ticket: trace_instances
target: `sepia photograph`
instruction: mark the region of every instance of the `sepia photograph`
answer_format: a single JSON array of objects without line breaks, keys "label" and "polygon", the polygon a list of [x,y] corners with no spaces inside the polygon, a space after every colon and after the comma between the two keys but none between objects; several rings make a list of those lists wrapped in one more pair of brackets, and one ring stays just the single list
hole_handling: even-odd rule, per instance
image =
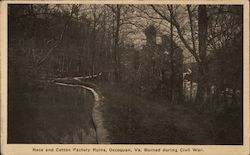
[{"label": "sepia photograph", "polygon": [[194,145],[236,145],[243,146],[243,113],[244,109],[243,98],[243,38],[244,34],[243,25],[243,5],[199,4],[63,4],[45,3],[39,4],[7,4],[7,27],[8,31],[7,46],[7,79],[7,144],[139,144]]}]

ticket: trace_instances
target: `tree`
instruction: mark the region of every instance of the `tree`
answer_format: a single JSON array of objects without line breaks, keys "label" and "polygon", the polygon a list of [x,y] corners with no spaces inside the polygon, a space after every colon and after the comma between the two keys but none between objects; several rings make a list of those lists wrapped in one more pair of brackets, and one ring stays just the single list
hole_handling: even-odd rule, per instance
[{"label": "tree", "polygon": [[173,92],[174,88],[173,83],[174,85],[174,80],[175,76],[174,73],[175,75],[174,68],[174,59],[173,55],[175,51],[174,52],[173,37],[173,17],[174,19],[173,12],[173,5],[171,5],[169,6],[168,4],[168,9],[170,13],[170,29],[171,45],[170,57],[171,67],[171,84],[170,88],[171,92],[170,94],[171,98],[170,99],[173,103],[173,97],[174,93]]},{"label": "tree", "polygon": [[114,74],[115,80],[120,81],[121,79],[121,55],[119,49],[119,37],[121,22],[121,12],[122,6],[118,4],[114,5],[106,5],[112,10],[113,14],[113,40],[114,38],[113,47],[113,60]]},{"label": "tree", "polygon": [[[211,84],[208,78],[209,72],[208,66],[211,60],[211,54],[217,49],[222,46],[217,44],[225,44],[226,40],[231,39],[231,37],[236,35],[234,34],[232,35],[233,29],[239,30],[239,23],[235,23],[236,19],[234,18],[240,16],[240,9],[232,7],[220,6],[209,6],[207,11],[207,6],[202,5],[196,6],[191,6],[189,5],[185,8],[181,6],[175,6],[175,16],[171,16],[164,11],[171,9],[167,6],[149,5],[156,14],[168,23],[172,24],[175,29],[174,33],[178,34],[178,37],[181,41],[184,46],[193,57],[194,57],[199,69],[198,70],[199,75],[198,86],[197,103],[204,103],[209,90]],[[210,27],[212,23],[218,23],[217,27]],[[217,45],[212,45],[217,48],[211,49],[211,44],[212,42]],[[187,16],[183,13],[187,11]],[[151,14],[148,18],[153,18]],[[223,20],[222,18],[226,18],[228,20]],[[216,19],[219,22],[215,22]],[[231,26],[233,22],[234,26]],[[181,22],[181,20],[184,21],[186,22]],[[197,41],[198,43],[198,49],[197,46]],[[188,31],[191,33],[186,33]],[[220,18],[220,20],[217,19]],[[189,27],[186,26],[189,25]]]},{"label": "tree", "polygon": [[199,54],[200,62],[198,62],[198,84],[196,100],[197,103],[205,103],[207,88],[208,90],[208,81],[207,77],[208,77],[207,54],[207,32],[208,22],[206,6],[204,5],[199,5],[198,10],[198,15],[199,39]]},{"label": "tree", "polygon": [[54,50],[56,48],[61,44],[64,37],[65,33],[69,26],[70,22],[71,19],[75,11],[78,10],[78,5],[72,5],[70,13],[70,15],[66,21],[64,25],[64,27],[62,31],[58,40],[56,41],[55,42],[48,50],[48,51],[44,57],[42,57],[39,61],[38,59],[37,65],[38,67],[44,63],[48,58],[50,55]]}]

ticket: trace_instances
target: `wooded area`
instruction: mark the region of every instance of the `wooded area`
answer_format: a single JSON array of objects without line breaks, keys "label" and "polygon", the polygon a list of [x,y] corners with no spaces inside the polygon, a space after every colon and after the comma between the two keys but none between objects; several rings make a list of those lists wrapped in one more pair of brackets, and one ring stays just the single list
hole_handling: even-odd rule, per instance
[{"label": "wooded area", "polygon": [[[163,99],[166,107],[170,104],[178,104],[194,110],[195,113],[205,113],[213,118],[215,129],[221,137],[227,137],[219,131],[229,127],[230,121],[234,123],[239,130],[231,129],[235,135],[232,142],[218,140],[218,143],[242,143],[242,138],[243,60],[243,7],[239,5],[137,5],[105,4],[101,5],[91,4],[23,4],[9,4],[8,9],[8,77],[9,107],[22,106],[16,103],[17,98],[24,102],[29,98],[24,96],[40,90],[44,81],[64,77],[91,77],[96,83],[108,83],[108,87],[120,85],[125,91],[132,92],[143,98],[156,101]],[[9,115],[16,115],[9,109]],[[220,122],[229,122],[220,126]]]}]

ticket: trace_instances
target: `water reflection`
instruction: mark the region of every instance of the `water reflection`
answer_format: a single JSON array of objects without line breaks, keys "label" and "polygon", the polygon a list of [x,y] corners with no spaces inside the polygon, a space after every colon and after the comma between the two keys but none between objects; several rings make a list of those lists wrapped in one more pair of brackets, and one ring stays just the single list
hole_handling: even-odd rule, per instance
[{"label": "water reflection", "polygon": [[[64,143],[71,144],[80,143],[78,144],[87,143],[96,143],[96,135],[94,126],[92,118],[93,98],[91,93],[83,89],[78,87],[74,87],[62,86],[54,84],[46,84],[41,88],[31,92],[26,92],[21,95],[26,94],[26,99],[9,101],[9,104],[14,104],[13,109],[9,111],[10,118],[9,122],[12,126],[10,125],[9,133],[12,134],[9,138],[9,143]],[[21,125],[22,123],[22,129],[20,129],[21,126],[17,126],[17,124]],[[15,96],[14,94],[11,95]]]}]

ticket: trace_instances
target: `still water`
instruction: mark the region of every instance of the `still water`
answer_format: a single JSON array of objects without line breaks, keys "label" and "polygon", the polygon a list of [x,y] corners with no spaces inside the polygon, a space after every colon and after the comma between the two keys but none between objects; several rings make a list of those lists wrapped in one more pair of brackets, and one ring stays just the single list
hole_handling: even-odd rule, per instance
[{"label": "still water", "polygon": [[45,84],[39,89],[28,92],[22,92],[11,94],[9,95],[17,96],[21,96],[21,99],[16,98],[9,101],[9,125],[8,132],[9,130],[8,143],[23,143],[44,144],[42,143],[55,144],[61,143],[68,144],[81,144],[88,143],[90,144],[97,143],[96,138],[96,132],[92,117],[92,111],[94,99],[91,93],[82,88],[76,87],[62,86],[54,84]]}]

